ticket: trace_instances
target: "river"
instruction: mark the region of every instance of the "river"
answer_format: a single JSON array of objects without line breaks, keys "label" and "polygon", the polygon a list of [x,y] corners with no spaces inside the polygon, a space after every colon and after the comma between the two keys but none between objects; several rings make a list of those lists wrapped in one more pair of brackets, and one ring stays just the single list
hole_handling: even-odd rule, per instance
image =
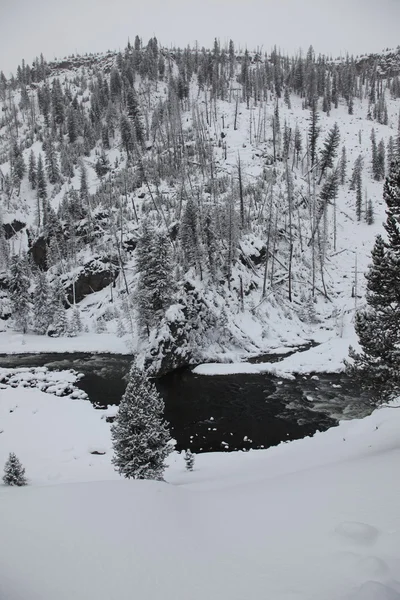
[{"label": "river", "polygon": [[[299,376],[292,380],[279,379],[269,374],[242,374],[218,376],[195,375],[190,368],[182,368],[155,381],[165,403],[165,415],[176,443],[177,451],[189,448],[194,452],[245,450],[253,448],[266,448],[284,441],[302,438],[336,425],[339,419],[366,415],[370,410],[369,398],[344,374],[324,374]],[[59,354],[0,355],[0,367],[26,367],[45,366],[51,370],[74,369],[84,375],[77,385],[88,394],[89,399],[97,409],[105,408],[109,405],[118,404],[126,386],[126,377],[133,357],[113,354],[98,354],[73,353]],[[280,358],[271,357],[272,362]]]}]

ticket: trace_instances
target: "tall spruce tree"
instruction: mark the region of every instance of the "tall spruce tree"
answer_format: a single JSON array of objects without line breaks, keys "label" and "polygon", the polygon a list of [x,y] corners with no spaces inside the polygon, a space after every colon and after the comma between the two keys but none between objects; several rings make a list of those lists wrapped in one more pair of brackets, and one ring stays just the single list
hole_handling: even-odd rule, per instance
[{"label": "tall spruce tree", "polygon": [[37,181],[37,172],[35,155],[32,150],[30,153],[29,160],[28,175],[28,179],[30,183],[32,189],[36,189]]},{"label": "tall spruce tree", "polygon": [[52,320],[53,314],[53,306],[51,302],[49,286],[48,286],[46,273],[40,270],[36,279],[33,304],[34,302],[34,328],[35,332],[41,335],[45,334]]},{"label": "tall spruce tree", "polygon": [[25,334],[28,330],[30,307],[29,287],[30,283],[27,273],[26,263],[19,256],[14,256],[11,261],[9,285],[9,291],[12,307],[12,315],[18,328]]},{"label": "tall spruce tree", "polygon": [[324,146],[320,152],[320,159],[319,163],[320,169],[320,174],[319,183],[320,183],[325,173],[326,169],[333,167],[333,163],[336,156],[337,150],[339,144],[340,138],[339,126],[335,123],[324,142]]},{"label": "tall spruce tree", "polygon": [[318,126],[319,117],[318,112],[318,101],[317,97],[313,97],[311,104],[311,109],[309,121],[310,125],[309,126],[308,136],[309,140],[309,154],[310,158],[311,168],[315,168],[314,167],[316,161],[317,153],[317,143],[319,135],[320,129]]},{"label": "tall spruce tree", "polygon": [[357,313],[355,327],[361,348],[361,353],[351,348],[349,353],[354,363],[346,365],[348,373],[360,380],[362,385],[373,392],[375,396],[386,399],[400,392],[400,228],[400,162],[394,161],[384,185],[384,197],[387,207],[387,218],[384,225],[387,235],[387,240],[378,234],[371,254],[372,262],[366,275],[367,283],[366,308]]},{"label": "tall spruce tree", "polygon": [[142,228],[142,233],[136,249],[137,260],[136,264],[139,275],[138,279],[136,300],[139,322],[143,330],[149,334],[151,328],[159,323],[165,312],[172,302],[171,297],[173,292],[172,271],[169,242],[167,236],[163,231],[155,229],[153,225],[145,221]]},{"label": "tall spruce tree", "polygon": [[168,426],[163,417],[164,403],[155,386],[148,378],[146,373],[142,371],[134,364],[131,369],[127,387],[120,404],[118,413],[111,429],[114,452],[112,462],[117,471],[126,478],[162,480],[165,467],[165,460],[172,450]]}]

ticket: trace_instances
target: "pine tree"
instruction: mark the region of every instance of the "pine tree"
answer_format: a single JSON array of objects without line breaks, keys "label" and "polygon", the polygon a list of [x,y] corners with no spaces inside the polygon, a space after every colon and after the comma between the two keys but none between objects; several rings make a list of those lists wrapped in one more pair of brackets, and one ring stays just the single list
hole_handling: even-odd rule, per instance
[{"label": "pine tree", "polygon": [[384,179],[385,175],[385,147],[383,139],[378,144],[376,159],[376,172],[375,179],[380,181],[380,180]]},{"label": "pine tree", "polygon": [[366,221],[368,225],[372,225],[374,222],[374,215],[373,204],[371,198],[369,198],[367,203],[366,214]]},{"label": "pine tree", "polygon": [[182,249],[184,256],[184,263],[187,268],[194,267],[201,268],[200,261],[200,256],[201,252],[200,247],[198,213],[192,197],[189,197],[184,210],[180,228],[180,238]]},{"label": "pine tree", "polygon": [[27,480],[25,476],[25,469],[22,465],[19,460],[14,453],[10,453],[8,459],[5,464],[4,471],[3,481],[5,485],[12,486],[23,486],[27,485]]},{"label": "pine tree", "polygon": [[65,335],[68,329],[64,305],[65,299],[65,292],[61,281],[59,277],[57,277],[52,285],[51,292],[51,301],[52,321],[50,326],[48,335],[52,337],[57,337]]},{"label": "pine tree", "polygon": [[51,184],[55,184],[60,181],[60,171],[58,163],[57,153],[56,153],[53,140],[49,138],[46,143],[46,147],[45,156],[48,179]]},{"label": "pine tree", "polygon": [[30,152],[29,160],[28,175],[28,179],[33,190],[36,189],[37,182],[37,178],[36,161],[33,151]]},{"label": "pine tree", "polygon": [[309,151],[311,167],[312,169],[314,166],[316,161],[317,151],[317,144],[320,128],[319,130],[318,123],[319,118],[318,111],[318,101],[315,96],[312,100],[311,105],[310,122],[308,135],[309,141]]},{"label": "pine tree", "polygon": [[367,307],[357,313],[355,327],[361,348],[360,354],[350,347],[349,353],[354,363],[346,365],[348,373],[358,379],[362,385],[373,392],[377,396],[381,393],[383,400],[400,392],[400,355],[398,350],[400,342],[400,170],[400,165],[398,161],[392,163],[392,167],[384,185],[384,197],[387,207],[387,218],[384,225],[387,235],[387,242],[378,234],[371,254],[372,262],[366,275],[367,283],[367,291],[366,295]]},{"label": "pine tree", "polygon": [[36,283],[34,293],[34,328],[35,332],[41,335],[45,334],[52,320],[52,305],[50,301],[50,291],[48,286],[46,273],[39,271],[36,279]]},{"label": "pine tree", "polygon": [[356,186],[356,212],[357,220],[361,222],[362,204],[362,176],[360,171],[360,175],[357,179]]},{"label": "pine tree", "polygon": [[352,175],[350,180],[349,189],[353,191],[357,189],[358,182],[362,175],[363,163],[363,159],[362,155],[359,155],[355,161],[354,164]]},{"label": "pine tree", "polygon": [[189,450],[191,449],[187,449],[185,452],[184,458],[186,465],[186,469],[189,471],[193,471],[195,460],[195,458],[194,454]]},{"label": "pine tree", "polygon": [[72,311],[70,322],[69,321],[68,333],[70,337],[74,337],[81,333],[83,328],[82,325],[81,317],[79,307],[75,305]]},{"label": "pine tree", "polygon": [[320,183],[325,173],[326,169],[333,167],[333,163],[335,158],[340,139],[340,134],[338,125],[335,123],[324,142],[324,146],[320,152],[320,158],[319,162],[320,170],[320,174],[319,183]]},{"label": "pine tree", "polygon": [[346,177],[347,163],[346,148],[344,145],[342,148],[342,152],[340,162],[340,180],[341,186],[345,184]]},{"label": "pine tree", "polygon": [[39,155],[37,167],[37,195],[40,200],[43,200],[47,198],[47,189],[44,171],[42,157],[41,153]]},{"label": "pine tree", "polygon": [[142,328],[149,334],[151,327],[156,326],[164,315],[167,308],[171,305],[174,286],[172,282],[172,266],[170,257],[169,240],[163,231],[156,229],[146,220],[142,227],[142,234],[136,247],[138,278],[136,300],[139,322]]},{"label": "pine tree", "polygon": [[154,384],[150,382],[145,372],[140,371],[138,367],[134,364],[131,369],[128,383],[125,393],[122,398],[116,418],[111,428],[114,452],[112,462],[117,471],[126,478],[162,480],[165,468],[165,460],[171,452],[170,437],[167,424],[163,419],[164,403]]},{"label": "pine tree", "polygon": [[18,328],[22,330],[23,334],[27,332],[28,328],[30,308],[30,304],[29,289],[30,283],[25,262],[17,256],[14,256],[11,261],[10,271],[9,290],[10,298],[12,306],[12,314]]},{"label": "pine tree", "polygon": [[26,171],[26,168],[21,148],[15,140],[12,149],[11,157],[12,175],[14,184],[19,188],[20,185]]}]

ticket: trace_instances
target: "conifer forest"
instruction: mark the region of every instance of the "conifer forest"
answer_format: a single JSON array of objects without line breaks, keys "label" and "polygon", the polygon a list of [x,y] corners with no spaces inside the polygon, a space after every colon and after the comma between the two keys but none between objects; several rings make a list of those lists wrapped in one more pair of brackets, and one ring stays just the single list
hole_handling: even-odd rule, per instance
[{"label": "conifer forest", "polygon": [[333,58],[317,54],[311,46],[304,55],[286,56],[275,49],[266,53],[235,48],[232,41],[223,47],[217,39],[211,49],[195,47],[163,49],[154,37],[146,43],[137,36],[122,52],[69,57],[48,63],[42,55],[30,65],[22,61],[13,77],[0,76],[0,321],[3,331],[61,338],[106,333],[123,341],[155,374],[204,360],[222,360],[267,350],[272,343],[293,344],[322,326],[337,335],[363,301],[364,279],[374,234],[382,218],[382,183],[399,151],[400,52],[396,50],[370,56]]}]

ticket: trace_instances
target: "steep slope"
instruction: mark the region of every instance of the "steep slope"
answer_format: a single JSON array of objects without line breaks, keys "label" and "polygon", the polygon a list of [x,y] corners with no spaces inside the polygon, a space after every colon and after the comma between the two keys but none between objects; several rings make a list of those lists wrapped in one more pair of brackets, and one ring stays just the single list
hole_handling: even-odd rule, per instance
[{"label": "steep slope", "polygon": [[[363,302],[363,277],[375,233],[382,230],[382,179],[375,181],[371,168],[371,133],[388,148],[385,158],[396,153],[399,102],[394,79],[385,79],[373,64],[331,63],[309,51],[305,59],[251,54],[238,55],[215,46],[212,52],[161,51],[153,38],[146,47],[127,48],[125,53],[73,58],[49,65],[37,63],[29,79],[21,71],[18,82],[3,82],[3,118],[1,131],[2,217],[5,226],[18,222],[27,224],[3,243],[2,316],[15,317],[8,290],[12,254],[30,255],[34,264],[28,267],[33,302],[37,269],[45,269],[57,303],[65,305],[69,323],[58,327],[53,313],[48,317],[55,350],[63,348],[62,335],[76,335],[76,347],[97,348],[96,337],[86,333],[119,335],[159,372],[190,361],[236,359],[276,347],[300,344],[303,340],[351,336],[354,309]],[[165,292],[160,300],[156,284],[143,283],[146,266],[138,260],[137,242],[143,241],[143,223],[151,223],[154,245],[144,263],[158,260],[159,234],[167,235],[163,272]],[[32,152],[36,163],[40,154],[47,157],[45,183],[50,206],[38,199],[26,173],[18,177],[19,155],[27,166]],[[340,128],[340,146],[327,169],[321,169],[321,150],[335,122]],[[317,164],[311,168],[310,139],[310,97],[318,96]],[[9,338],[16,326],[10,318],[3,322],[3,342],[14,340],[8,350],[22,350],[20,336]],[[361,155],[365,164],[357,190],[348,191],[355,160]],[[34,310],[27,324],[29,332],[35,329]],[[340,163],[341,147],[346,147],[346,162]],[[335,182],[336,165],[341,182]]]}]

